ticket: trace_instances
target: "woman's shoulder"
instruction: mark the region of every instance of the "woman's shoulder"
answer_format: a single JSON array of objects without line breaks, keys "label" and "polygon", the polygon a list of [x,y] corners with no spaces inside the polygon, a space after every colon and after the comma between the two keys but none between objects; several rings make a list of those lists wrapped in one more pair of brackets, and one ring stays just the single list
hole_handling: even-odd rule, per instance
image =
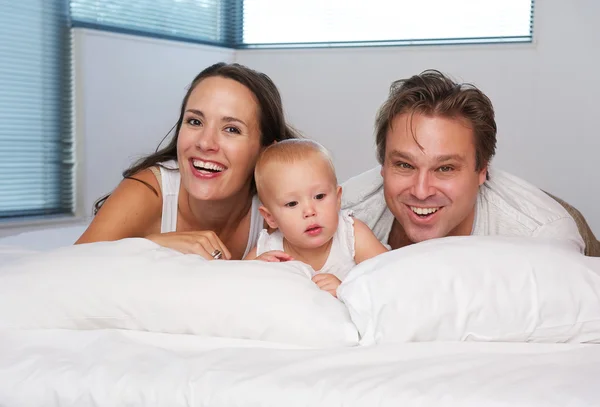
[{"label": "woman's shoulder", "polygon": [[160,229],[160,222],[162,210],[162,200],[157,179],[150,169],[145,169],[122,180],[121,182],[104,203],[94,218],[91,224],[79,241],[81,243],[106,240],[116,240],[129,237],[144,237],[155,232]]}]

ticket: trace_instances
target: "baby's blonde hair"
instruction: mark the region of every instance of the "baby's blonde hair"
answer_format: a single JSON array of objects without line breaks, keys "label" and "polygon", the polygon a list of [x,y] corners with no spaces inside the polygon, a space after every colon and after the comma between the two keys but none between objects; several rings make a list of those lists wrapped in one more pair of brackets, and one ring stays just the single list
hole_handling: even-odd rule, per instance
[{"label": "baby's blonde hair", "polygon": [[331,155],[327,149],[319,143],[315,141],[307,139],[289,139],[272,144],[263,150],[257,161],[254,174],[259,197],[263,200],[261,195],[264,188],[268,165],[273,163],[284,164],[290,164],[317,156],[326,161],[331,170],[331,176],[333,181],[337,186],[337,178]]}]

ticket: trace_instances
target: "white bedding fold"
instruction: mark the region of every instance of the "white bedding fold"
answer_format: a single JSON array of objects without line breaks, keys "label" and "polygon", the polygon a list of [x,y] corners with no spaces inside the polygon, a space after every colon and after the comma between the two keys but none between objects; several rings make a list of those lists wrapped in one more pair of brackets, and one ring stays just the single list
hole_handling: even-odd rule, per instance
[{"label": "white bedding fold", "polygon": [[257,406],[328,406],[482,407],[519,406],[537,407],[568,406],[597,406],[600,399],[600,346],[590,345],[499,343],[419,343],[325,350],[299,349],[262,342],[128,331],[105,330],[93,331],[42,330],[0,332],[0,405],[13,407],[26,406],[208,406],[212,407]]}]

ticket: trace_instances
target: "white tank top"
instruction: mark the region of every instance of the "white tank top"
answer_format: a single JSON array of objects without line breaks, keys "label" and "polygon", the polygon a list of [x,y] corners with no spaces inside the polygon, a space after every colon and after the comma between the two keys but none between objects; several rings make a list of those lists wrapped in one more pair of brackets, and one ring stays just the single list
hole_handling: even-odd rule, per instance
[{"label": "white tank top", "polygon": [[[326,273],[336,275],[342,282],[350,270],[350,269],[356,265],[354,258],[355,254],[354,222],[352,218],[352,212],[347,211],[340,211],[337,231],[334,235],[332,244],[329,255],[323,267],[315,273]],[[257,244],[257,256],[265,252],[273,250],[283,251],[283,234],[278,229],[269,235],[267,230],[263,229],[260,233]]]},{"label": "white tank top", "polygon": [[[174,159],[163,163],[159,166],[161,179],[161,190],[163,198],[161,225],[161,233],[175,232],[177,226],[178,204],[178,198],[180,187],[180,174],[178,168],[178,164]],[[244,258],[248,253],[257,243],[258,237],[263,227],[263,218],[258,209],[261,204],[257,196],[254,196],[252,202],[249,233],[247,246],[245,250]]]}]

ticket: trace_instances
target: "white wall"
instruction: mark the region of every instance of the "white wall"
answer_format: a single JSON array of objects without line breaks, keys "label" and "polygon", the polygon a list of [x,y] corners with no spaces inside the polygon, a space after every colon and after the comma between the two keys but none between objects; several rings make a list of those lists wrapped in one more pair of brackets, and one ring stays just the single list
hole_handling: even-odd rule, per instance
[{"label": "white wall", "polygon": [[293,124],[309,136],[321,141],[334,152],[340,179],[345,179],[375,165],[373,125],[376,110],[384,100],[391,82],[431,68],[442,70],[460,80],[477,84],[492,100],[496,109],[499,129],[497,154],[494,164],[562,197],[580,209],[588,219],[596,234],[600,235],[600,184],[595,178],[600,157],[600,134],[598,130],[600,79],[598,72],[600,36],[600,2],[592,0],[544,0],[535,2],[535,42],[531,44],[513,44],[334,49],[244,50],[236,54],[236,61],[269,74],[282,92],[286,109]]},{"label": "white wall", "polygon": [[[596,233],[600,236],[600,188],[595,178],[596,166],[600,152],[600,136],[596,124],[600,77],[595,70],[599,62],[597,48],[600,30],[595,23],[600,20],[600,3],[593,0],[542,0],[535,4],[535,44],[519,44],[333,49],[271,50],[232,50],[78,29],[75,33],[75,49],[80,179],[79,203],[88,216],[94,201],[117,185],[125,168],[136,158],[153,150],[177,119],[179,106],[189,83],[197,73],[210,64],[219,61],[237,61],[269,74],[281,90],[286,110],[293,124],[308,135],[321,141],[333,151],[341,180],[374,166],[373,120],[377,109],[386,97],[389,85],[393,80],[412,75],[428,68],[436,68],[479,86],[490,96],[496,107],[499,130],[498,153],[494,164],[529,180],[571,202],[585,214]],[[23,230],[3,228],[0,236]]]},{"label": "white wall", "polygon": [[193,78],[207,66],[219,61],[234,62],[234,51],[228,49],[80,29],[75,29],[75,50],[78,97],[77,106],[79,123],[78,138],[82,143],[83,153],[80,158],[83,172],[81,199],[85,215],[89,215],[94,201],[102,195],[112,190],[121,181],[121,174],[134,160],[154,151],[161,140],[177,121],[181,102]]}]

